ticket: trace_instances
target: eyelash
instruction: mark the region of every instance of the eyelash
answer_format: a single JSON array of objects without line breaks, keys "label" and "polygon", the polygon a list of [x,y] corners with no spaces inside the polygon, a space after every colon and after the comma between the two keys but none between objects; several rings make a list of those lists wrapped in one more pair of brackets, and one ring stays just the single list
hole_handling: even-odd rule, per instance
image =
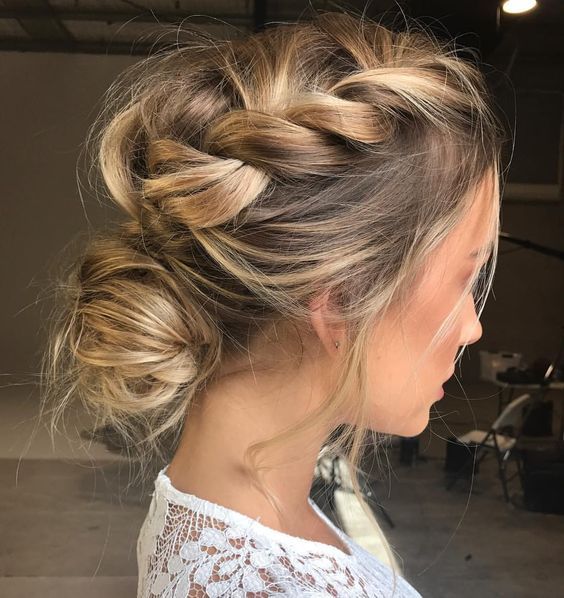
[{"label": "eyelash", "polygon": [[[487,265],[484,265],[479,271],[475,281],[474,282],[471,287],[469,293],[470,294],[474,295],[480,286],[486,279],[487,269]],[[466,279],[466,285],[467,283],[471,278]]]}]

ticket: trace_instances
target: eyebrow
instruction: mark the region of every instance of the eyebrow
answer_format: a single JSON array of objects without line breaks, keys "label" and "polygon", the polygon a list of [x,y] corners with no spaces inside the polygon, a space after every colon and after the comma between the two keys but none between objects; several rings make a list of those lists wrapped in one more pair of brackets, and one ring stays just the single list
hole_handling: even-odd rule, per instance
[{"label": "eyebrow", "polygon": [[[468,259],[474,259],[474,260],[478,258],[480,254],[480,249],[476,249],[478,250],[475,250],[469,254]],[[492,254],[492,249],[490,246],[489,249],[487,257],[485,261],[486,262],[489,260]]]}]

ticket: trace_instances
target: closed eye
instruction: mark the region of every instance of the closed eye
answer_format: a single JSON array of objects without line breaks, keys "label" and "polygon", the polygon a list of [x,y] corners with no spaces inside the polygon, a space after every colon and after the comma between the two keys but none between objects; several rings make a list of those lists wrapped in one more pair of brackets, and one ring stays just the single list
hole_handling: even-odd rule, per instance
[{"label": "closed eye", "polygon": [[[484,288],[487,281],[489,260],[479,270],[471,287],[469,293],[475,296],[480,290]],[[466,282],[466,285],[470,279],[469,277]]]}]

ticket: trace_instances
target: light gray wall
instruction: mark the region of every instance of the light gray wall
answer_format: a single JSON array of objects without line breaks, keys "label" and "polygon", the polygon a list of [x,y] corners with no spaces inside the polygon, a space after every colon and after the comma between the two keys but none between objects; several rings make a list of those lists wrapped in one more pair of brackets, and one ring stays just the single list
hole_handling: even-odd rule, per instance
[{"label": "light gray wall", "polygon": [[[128,65],[137,61],[138,57],[0,52],[0,113],[1,117],[0,236],[2,292],[0,296],[1,331],[0,346],[0,384],[29,380],[38,371],[44,324],[49,312],[49,301],[35,302],[51,273],[56,256],[77,232],[87,230],[88,226],[78,192],[75,167],[87,130],[95,115],[101,96],[115,76]],[[482,317],[484,335],[463,360],[465,377],[474,378],[478,372],[478,349],[502,349],[522,352],[529,361],[542,354],[549,357],[556,351],[563,322],[564,265],[555,259],[502,243],[501,252],[512,251],[500,256],[495,285]],[[506,203],[502,210],[502,228],[506,232],[560,249],[564,248],[564,202],[554,203]],[[87,216],[96,228],[107,219],[110,212],[85,196]],[[546,77],[555,79],[551,70]]]},{"label": "light gray wall", "polygon": [[[88,230],[88,222],[80,200],[76,174],[77,160],[89,126],[95,117],[102,94],[119,72],[139,57],[84,55],[77,54],[0,52],[0,112],[2,141],[0,145],[0,239],[2,292],[0,296],[1,331],[0,344],[1,373],[0,384],[23,380],[38,373],[43,328],[49,311],[48,301],[36,302],[56,261],[56,256],[76,233]],[[84,196],[86,213],[93,226],[99,226],[106,218],[108,210]]]}]

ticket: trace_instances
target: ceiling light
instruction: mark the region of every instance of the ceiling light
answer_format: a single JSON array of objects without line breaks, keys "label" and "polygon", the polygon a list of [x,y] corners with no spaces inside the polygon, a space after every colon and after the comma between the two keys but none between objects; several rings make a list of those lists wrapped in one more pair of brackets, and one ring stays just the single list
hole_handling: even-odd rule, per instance
[{"label": "ceiling light", "polygon": [[502,6],[504,12],[511,14],[517,14],[529,11],[537,6],[537,0],[506,0]]}]

